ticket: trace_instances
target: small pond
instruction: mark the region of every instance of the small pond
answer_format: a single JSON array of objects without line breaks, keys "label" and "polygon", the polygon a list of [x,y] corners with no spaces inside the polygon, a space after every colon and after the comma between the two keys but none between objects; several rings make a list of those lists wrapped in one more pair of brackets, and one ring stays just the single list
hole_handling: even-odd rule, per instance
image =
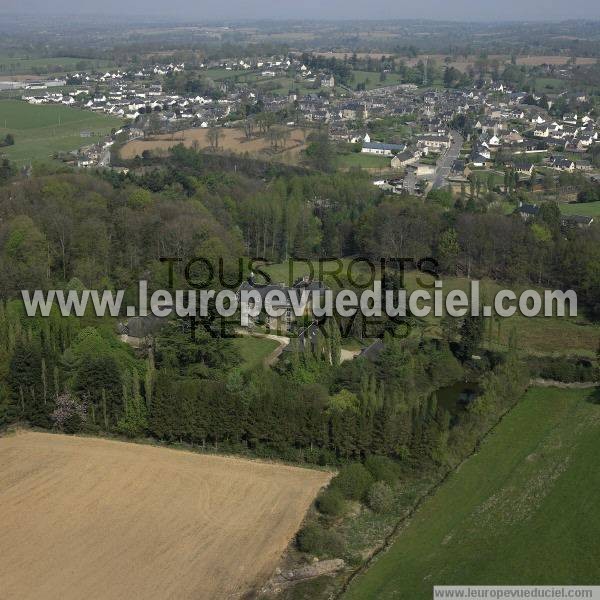
[{"label": "small pond", "polygon": [[460,381],[438,389],[436,392],[438,406],[447,410],[450,414],[455,416],[461,412],[481,393],[481,389],[477,383]]}]

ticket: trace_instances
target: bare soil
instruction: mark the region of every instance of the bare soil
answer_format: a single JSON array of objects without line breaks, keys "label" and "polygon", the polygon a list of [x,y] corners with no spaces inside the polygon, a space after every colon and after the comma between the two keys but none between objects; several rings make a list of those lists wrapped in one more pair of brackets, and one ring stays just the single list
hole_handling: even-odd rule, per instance
[{"label": "bare soil", "polygon": [[0,438],[0,536],[2,552],[0,563],[0,597],[12,600],[33,599],[55,600],[133,599],[214,600],[243,597],[266,582],[303,519],[316,493],[331,478],[329,473],[241,459],[213,456],[115,441],[32,432],[22,432]]},{"label": "bare soil", "polygon": [[[300,153],[306,146],[306,137],[309,132],[300,128],[290,129],[290,137],[286,142],[285,147],[272,148],[270,141],[266,136],[257,136],[247,139],[243,130],[235,128],[221,128],[217,152],[221,151],[258,156],[269,157],[279,161],[292,163],[296,162]],[[159,135],[150,140],[134,140],[126,144],[121,150],[121,156],[125,159],[132,159],[141,154],[145,150],[166,152],[169,148],[182,143],[189,148],[195,145],[200,149],[207,150],[211,149],[207,129],[199,128],[192,128],[172,134]]]}]

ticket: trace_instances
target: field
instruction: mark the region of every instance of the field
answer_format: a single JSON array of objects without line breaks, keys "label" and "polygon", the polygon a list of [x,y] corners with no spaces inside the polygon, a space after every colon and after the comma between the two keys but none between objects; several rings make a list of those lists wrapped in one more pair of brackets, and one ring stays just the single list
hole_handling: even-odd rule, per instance
[{"label": "field", "polygon": [[294,536],[316,492],[330,479],[327,473],[284,466],[97,439],[28,432],[0,438],[0,537],[3,549],[0,565],[0,596],[14,600],[61,600],[133,598],[160,599],[240,598],[268,579],[290,539]]},{"label": "field", "polygon": [[[290,137],[286,143],[286,147],[275,151],[271,149],[270,141],[265,137],[254,137],[249,140],[245,138],[244,130],[233,128],[220,128],[219,151],[224,151],[238,153],[247,153],[252,156],[274,159],[291,164],[297,163],[301,152],[306,146],[307,131],[299,128],[290,129]],[[169,148],[182,143],[186,146],[191,147],[196,143],[200,149],[210,149],[207,129],[193,128],[172,134],[157,135],[153,140],[135,140],[128,143],[121,149],[121,156],[126,159],[134,158],[139,155],[145,150],[166,152]]]},{"label": "field", "polygon": [[521,402],[484,441],[480,450],[463,464],[416,513],[402,529],[392,547],[354,582],[344,597],[348,600],[394,599],[423,600],[432,598],[432,585],[544,585],[596,585],[600,579],[600,547],[597,542],[600,531],[600,471],[595,467],[600,445],[600,404],[592,402],[593,392],[580,390],[531,389]]},{"label": "field", "polygon": [[380,73],[376,72],[354,70],[353,73],[354,78],[350,86],[354,88],[360,83],[364,83],[367,90],[382,87],[396,85],[402,83],[400,76],[394,73],[387,73],[385,81],[380,81]]},{"label": "field", "polygon": [[337,156],[336,161],[337,166],[341,168],[348,168],[357,167],[373,169],[382,169],[391,170],[390,162],[392,157],[385,157],[364,153],[351,153],[349,154],[342,154]]},{"label": "field", "polygon": [[107,60],[77,58],[71,57],[56,57],[46,58],[23,56],[25,57],[16,57],[0,55],[0,79],[6,76],[10,76],[14,74],[33,74],[52,75],[58,73],[74,71],[102,69],[106,67],[110,64]]},{"label": "field", "polygon": [[268,355],[277,349],[279,345],[275,340],[258,337],[245,336],[233,339],[233,344],[238,350],[242,359],[242,370],[249,370],[263,364]]},{"label": "field", "polygon": [[561,203],[559,204],[561,212],[566,215],[579,215],[596,217],[600,217],[600,200],[599,202],[581,203]]},{"label": "field", "polygon": [[[517,65],[537,66],[545,64],[560,66],[566,64],[569,60],[570,56],[560,55],[542,55],[538,56],[521,56],[517,57]],[[409,66],[415,66],[419,61],[423,61],[427,58],[434,61],[441,67],[445,66],[445,59],[447,55],[441,54],[432,54],[426,55],[424,54],[414,58],[400,58]],[[477,55],[470,55],[467,57],[461,56],[452,60],[447,64],[464,72],[477,61]],[[318,55],[329,58],[334,57],[342,60],[352,56],[352,52],[317,52]],[[378,52],[368,53],[360,52],[356,54],[360,59],[369,58],[380,60],[383,54]],[[490,61],[497,60],[501,64],[511,61],[509,55],[492,54],[488,57]],[[586,65],[595,64],[597,58],[585,57],[577,57],[576,64],[581,65]]]},{"label": "field", "polygon": [[556,93],[564,89],[565,85],[566,85],[565,81],[557,78],[537,78],[535,81],[536,92],[541,94],[548,93]]},{"label": "field", "polygon": [[[4,137],[8,132],[15,136],[15,146],[0,148],[0,155],[3,154],[20,165],[35,161],[49,160],[55,152],[63,151],[68,152],[91,144],[121,125],[122,121],[117,118],[65,106],[33,105],[18,100],[2,100],[0,104],[0,137]],[[90,131],[93,136],[84,138],[79,134],[83,131]]]},{"label": "field", "polygon": [[37,57],[11,57],[0,55],[0,74],[42,74],[42,75],[74,71],[101,69],[110,66],[110,61],[99,59],[90,59],[70,57],[53,57],[49,58]]}]

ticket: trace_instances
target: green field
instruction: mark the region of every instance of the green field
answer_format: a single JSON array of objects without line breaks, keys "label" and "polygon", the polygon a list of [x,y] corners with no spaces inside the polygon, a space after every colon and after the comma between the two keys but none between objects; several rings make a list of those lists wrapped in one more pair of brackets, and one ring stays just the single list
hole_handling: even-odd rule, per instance
[{"label": "green field", "polygon": [[562,92],[568,86],[568,82],[555,78],[537,78],[535,81],[536,93],[553,93]]},{"label": "green field", "polygon": [[389,598],[411,600],[432,599],[432,585],[528,585],[597,584],[600,579],[600,510],[600,471],[596,465],[600,446],[600,404],[593,402],[594,392],[537,388],[529,391],[518,405],[484,441],[480,450],[463,464],[411,518],[389,550],[352,584],[344,597],[348,600],[381,600]]},{"label": "green field", "polygon": [[355,89],[358,83],[365,83],[365,89],[371,89],[388,86],[396,85],[402,83],[401,77],[397,74],[393,73],[387,73],[386,76],[385,81],[380,81],[380,73],[367,71],[354,70],[353,72],[354,78],[349,87]]},{"label": "green field", "polygon": [[363,153],[352,153],[348,154],[341,154],[336,157],[336,165],[340,168],[353,168],[351,167],[390,169],[390,162],[392,158]]},{"label": "green field", "polygon": [[110,65],[108,60],[77,58],[75,57],[57,57],[45,58],[25,56],[17,57],[8,56],[0,54],[0,81],[2,76],[18,74],[49,75],[67,72],[85,70],[95,70],[104,68]]},{"label": "green field", "polygon": [[[22,101],[12,100],[2,100],[0,104],[0,138],[9,133],[14,134],[16,145],[0,149],[0,153],[21,165],[33,161],[45,161],[51,159],[54,153],[60,151],[71,151],[93,143],[122,124],[122,119],[64,106],[32,105]],[[93,136],[84,138],[79,134],[83,131],[90,131]]]},{"label": "green field", "polygon": [[233,344],[238,350],[242,359],[242,370],[249,370],[262,364],[265,358],[277,348],[279,344],[274,340],[256,337],[244,336],[233,339]]},{"label": "green field", "polygon": [[579,215],[596,217],[600,217],[600,201],[596,202],[584,203],[575,203],[571,204],[563,203],[559,204],[561,212],[566,215]]}]

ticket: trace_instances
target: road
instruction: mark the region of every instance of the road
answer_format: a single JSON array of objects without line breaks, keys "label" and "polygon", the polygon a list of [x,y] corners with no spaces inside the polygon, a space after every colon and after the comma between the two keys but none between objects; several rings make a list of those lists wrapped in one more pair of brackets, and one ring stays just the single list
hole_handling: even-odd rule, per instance
[{"label": "road", "polygon": [[449,132],[453,140],[450,147],[440,158],[437,164],[432,186],[434,189],[443,187],[446,183],[446,178],[449,176],[452,165],[459,155],[464,142],[463,137],[457,131],[453,130]]}]

